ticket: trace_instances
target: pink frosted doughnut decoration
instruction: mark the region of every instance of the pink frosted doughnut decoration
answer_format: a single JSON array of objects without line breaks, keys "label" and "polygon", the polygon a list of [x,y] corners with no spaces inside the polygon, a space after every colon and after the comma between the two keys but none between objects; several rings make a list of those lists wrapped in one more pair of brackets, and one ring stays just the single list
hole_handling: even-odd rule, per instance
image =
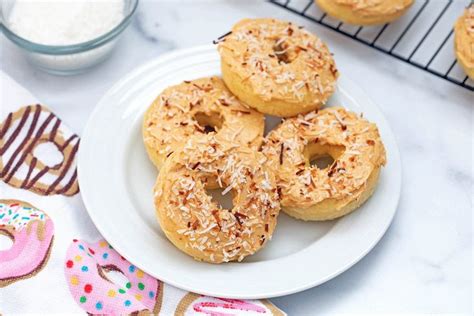
[{"label": "pink frosted doughnut decoration", "polygon": [[230,314],[227,313],[215,311],[217,310],[240,311],[240,312],[244,311],[258,313],[266,313],[266,308],[241,300],[234,299],[214,298],[209,298],[203,301],[194,303],[193,306],[194,311],[204,313],[210,315],[221,316],[225,316]]},{"label": "pink frosted doughnut decoration", "polygon": [[247,315],[262,315],[283,316],[285,314],[267,300],[244,300],[220,298],[205,296],[192,293],[188,293],[181,300],[176,309],[175,316],[197,315],[218,316]]},{"label": "pink frosted doughnut decoration", "polygon": [[[77,304],[89,314],[128,314],[140,312],[158,313],[161,305],[162,293],[162,286],[159,281],[139,269],[125,259],[104,240],[89,244],[84,241],[74,239],[67,252],[65,266],[65,276],[72,295]],[[129,280],[124,287],[120,286],[107,279],[103,271],[116,271],[121,273]]]},{"label": "pink frosted doughnut decoration", "polygon": [[13,242],[12,248],[0,251],[0,287],[4,287],[14,282],[33,276],[43,268],[47,262],[52,245],[54,234],[54,225],[51,219],[43,212],[28,203],[15,200],[0,200],[0,233],[10,238]]}]

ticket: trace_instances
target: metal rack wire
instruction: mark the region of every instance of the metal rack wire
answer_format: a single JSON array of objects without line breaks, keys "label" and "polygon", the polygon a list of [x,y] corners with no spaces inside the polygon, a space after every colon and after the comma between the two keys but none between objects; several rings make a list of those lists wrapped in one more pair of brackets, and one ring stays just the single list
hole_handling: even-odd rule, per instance
[{"label": "metal rack wire", "polygon": [[312,0],[269,0],[269,2],[319,24],[390,56],[443,79],[472,91],[474,91],[474,81],[468,78],[456,61],[453,46],[453,26],[457,18],[461,15],[464,8],[469,5],[470,0],[431,0],[416,1],[407,14],[397,21],[380,26],[365,27],[348,25],[334,19],[322,12]]}]

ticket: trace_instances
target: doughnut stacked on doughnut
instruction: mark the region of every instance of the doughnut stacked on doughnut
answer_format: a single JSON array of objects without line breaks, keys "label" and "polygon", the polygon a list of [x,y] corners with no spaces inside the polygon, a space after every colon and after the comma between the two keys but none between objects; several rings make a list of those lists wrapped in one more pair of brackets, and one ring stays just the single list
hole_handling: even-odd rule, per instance
[{"label": "doughnut stacked on doughnut", "polygon": [[[165,89],[147,110],[143,124],[143,136],[146,149],[151,160],[160,170],[155,187],[155,199],[156,215],[162,228],[169,240],[184,252],[196,259],[216,263],[238,261],[262,248],[272,235],[280,208],[276,180],[265,164],[266,158],[257,150],[263,140],[264,116],[241,102],[228,91],[222,80],[216,77],[188,81]],[[223,208],[215,202],[205,189],[224,188],[223,194],[232,194],[234,207],[230,210]]]},{"label": "doughnut stacked on doughnut", "polygon": [[[236,24],[230,33],[221,38],[218,49],[221,56],[222,80],[216,77],[187,81],[164,90],[146,112],[143,124],[143,137],[149,157],[160,170],[154,188],[155,214],[165,235],[179,249],[197,260],[213,263],[240,261],[261,249],[271,238],[276,226],[281,203],[285,212],[298,219],[319,221],[333,219],[349,213],[366,201],[375,190],[381,167],[385,164],[385,150],[375,125],[347,110],[333,107],[318,111],[334,91],[338,73],[331,55],[325,44],[313,35],[290,23],[273,19],[245,19]],[[263,139],[264,117],[262,113],[289,117]],[[222,195],[232,195],[233,208],[227,209],[215,202],[206,189],[222,188]],[[311,166],[311,159],[325,154],[330,155],[335,161],[326,168]]]}]

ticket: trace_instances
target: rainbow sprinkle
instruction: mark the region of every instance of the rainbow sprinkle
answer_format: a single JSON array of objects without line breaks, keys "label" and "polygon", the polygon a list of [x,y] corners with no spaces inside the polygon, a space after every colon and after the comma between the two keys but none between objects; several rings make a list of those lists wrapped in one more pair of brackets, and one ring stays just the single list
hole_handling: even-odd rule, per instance
[{"label": "rainbow sprinkle", "polygon": [[9,226],[13,226],[15,230],[20,231],[27,226],[30,221],[37,220],[45,221],[45,217],[43,212],[37,209],[29,207],[23,206],[17,203],[8,204],[0,203],[0,225]]}]

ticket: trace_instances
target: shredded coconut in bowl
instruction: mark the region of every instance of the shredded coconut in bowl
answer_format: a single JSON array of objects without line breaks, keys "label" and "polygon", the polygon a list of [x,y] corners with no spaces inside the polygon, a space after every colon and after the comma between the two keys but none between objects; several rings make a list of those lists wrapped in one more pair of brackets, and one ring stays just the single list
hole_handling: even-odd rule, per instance
[{"label": "shredded coconut in bowl", "polygon": [[46,1],[40,0],[16,0],[7,19],[8,27],[16,34],[32,42],[47,45],[69,45],[76,44],[92,40],[110,31],[120,23],[124,17],[124,0],[50,0]]}]

